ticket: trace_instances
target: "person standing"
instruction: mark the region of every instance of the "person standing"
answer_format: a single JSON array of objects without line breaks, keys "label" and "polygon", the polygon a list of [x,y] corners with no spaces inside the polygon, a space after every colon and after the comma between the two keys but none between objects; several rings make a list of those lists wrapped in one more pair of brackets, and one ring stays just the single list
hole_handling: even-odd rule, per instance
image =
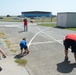
[{"label": "person standing", "polygon": [[[25,54],[26,52],[28,55],[29,52],[26,40],[26,38],[23,38],[20,43],[21,55]],[[25,51],[23,53],[23,48]]]},{"label": "person standing", "polygon": [[68,48],[71,48],[71,52],[75,53],[74,54],[75,61],[76,63],[76,34],[71,33],[67,35],[66,34],[63,44],[64,42],[65,51],[64,49],[65,56],[65,60],[68,60]]},{"label": "person standing", "polygon": [[26,17],[23,21],[24,21],[24,31],[28,31],[27,21]]},{"label": "person standing", "polygon": [[[2,49],[0,47],[0,53],[1,53],[3,58],[6,58],[6,56]],[[2,71],[2,68],[0,66],[0,71]]]}]

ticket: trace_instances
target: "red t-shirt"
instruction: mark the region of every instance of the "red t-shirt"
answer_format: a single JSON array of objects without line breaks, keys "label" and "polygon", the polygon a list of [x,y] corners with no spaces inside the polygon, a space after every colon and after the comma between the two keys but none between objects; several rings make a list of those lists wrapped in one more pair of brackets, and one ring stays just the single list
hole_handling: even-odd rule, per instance
[{"label": "red t-shirt", "polygon": [[68,34],[65,38],[66,39],[70,39],[76,41],[76,34],[70,33],[72,34]]},{"label": "red t-shirt", "polygon": [[27,25],[27,19],[22,20],[24,21],[24,25]]}]

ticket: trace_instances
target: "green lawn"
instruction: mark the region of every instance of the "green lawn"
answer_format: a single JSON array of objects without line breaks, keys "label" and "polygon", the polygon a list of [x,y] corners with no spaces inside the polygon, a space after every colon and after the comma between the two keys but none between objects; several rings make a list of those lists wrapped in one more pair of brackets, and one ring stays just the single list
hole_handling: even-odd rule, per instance
[{"label": "green lawn", "polygon": [[76,28],[65,28],[67,29],[76,31]]},{"label": "green lawn", "polygon": [[[43,26],[55,27],[56,27],[56,24],[49,24],[45,23],[47,24],[41,23],[43,24],[37,24]],[[76,31],[76,27],[74,28],[65,28],[63,29],[67,29],[71,30]]]},{"label": "green lawn", "polygon": [[41,23],[43,24],[37,24],[43,26],[55,27],[56,27],[56,24],[47,24]]},{"label": "green lawn", "polygon": [[[20,18],[13,16],[12,17],[0,16],[0,22],[22,22],[22,18]],[[2,18],[4,19],[1,19]]]},{"label": "green lawn", "polygon": [[[24,18],[15,16],[8,17],[6,16],[0,16],[0,22],[22,22]],[[41,18],[37,18],[39,19],[34,19],[34,22],[51,22],[51,18],[43,18],[45,19]],[[52,17],[52,22],[56,22],[56,17],[54,17],[53,19]],[[28,22],[30,22],[32,20],[29,18],[27,18]]]}]

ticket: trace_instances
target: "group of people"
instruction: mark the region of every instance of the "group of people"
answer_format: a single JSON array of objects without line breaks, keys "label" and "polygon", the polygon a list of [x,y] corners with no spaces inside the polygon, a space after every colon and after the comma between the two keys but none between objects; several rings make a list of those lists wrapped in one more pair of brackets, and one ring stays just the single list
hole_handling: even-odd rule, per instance
[{"label": "group of people", "polygon": [[[68,61],[68,51],[70,47],[72,53],[73,52],[74,53],[75,63],[76,61],[76,34],[71,33],[67,35],[66,34],[64,41],[63,39],[63,43],[65,50],[64,49],[65,59],[63,60]],[[26,40],[26,38],[23,38],[21,42],[20,41],[21,54],[22,55],[26,53],[28,54],[29,52]],[[23,48],[25,51],[23,53]]]},{"label": "group of people", "polygon": [[[72,53],[73,52],[74,53],[75,63],[76,61],[76,34],[71,33],[67,35],[66,34],[64,41],[63,39],[63,43],[65,50],[64,49],[65,59],[63,60],[68,61],[69,57],[68,56],[68,50],[70,47]],[[20,45],[19,43],[21,52],[20,54],[22,55],[30,53],[29,52],[29,50],[27,44],[26,38],[24,38],[20,41]],[[27,23],[27,19],[26,18],[22,21],[24,21],[24,31],[27,31],[28,30]],[[0,53],[2,54],[3,58],[6,58],[6,55],[0,47]],[[0,72],[2,70],[1,66],[0,68]]]},{"label": "group of people", "polygon": [[[26,53],[27,55],[29,52],[26,40],[26,38],[23,38],[20,43],[21,54],[20,52],[21,56],[22,55]],[[27,21],[26,17],[23,21],[24,21],[24,31],[28,31]],[[2,57],[5,58],[6,58],[6,55],[2,49],[0,47],[0,54],[2,54]],[[2,68],[0,66],[0,71],[2,71]]]},{"label": "group of people", "polygon": [[[63,44],[65,48],[64,52],[65,54],[65,60],[68,60],[68,49],[71,48],[71,49],[74,54],[75,62],[76,60],[76,34],[72,34],[74,33],[66,35],[65,40],[64,38]],[[27,48],[27,45],[25,48],[24,43],[26,46],[26,40],[25,42],[26,39],[24,37],[20,44],[21,50],[21,54],[23,54],[23,47],[26,51],[27,49],[27,52],[29,52]],[[26,16],[23,21],[24,21],[24,31],[28,31],[28,28],[27,23],[28,25],[27,21]],[[25,51],[24,53],[26,53]],[[22,46],[22,44],[23,44],[23,45]]]}]

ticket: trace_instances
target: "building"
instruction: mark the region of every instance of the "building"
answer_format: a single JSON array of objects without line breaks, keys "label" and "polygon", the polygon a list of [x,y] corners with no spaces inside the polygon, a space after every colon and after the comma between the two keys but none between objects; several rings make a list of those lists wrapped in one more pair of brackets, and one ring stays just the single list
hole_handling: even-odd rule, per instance
[{"label": "building", "polygon": [[52,13],[50,12],[36,11],[30,11],[28,12],[24,12],[20,13],[22,14],[22,17],[33,17],[31,18],[38,17],[51,17],[52,15]]},{"label": "building", "polygon": [[62,13],[57,13],[57,27],[76,27],[76,12],[60,12]]}]

